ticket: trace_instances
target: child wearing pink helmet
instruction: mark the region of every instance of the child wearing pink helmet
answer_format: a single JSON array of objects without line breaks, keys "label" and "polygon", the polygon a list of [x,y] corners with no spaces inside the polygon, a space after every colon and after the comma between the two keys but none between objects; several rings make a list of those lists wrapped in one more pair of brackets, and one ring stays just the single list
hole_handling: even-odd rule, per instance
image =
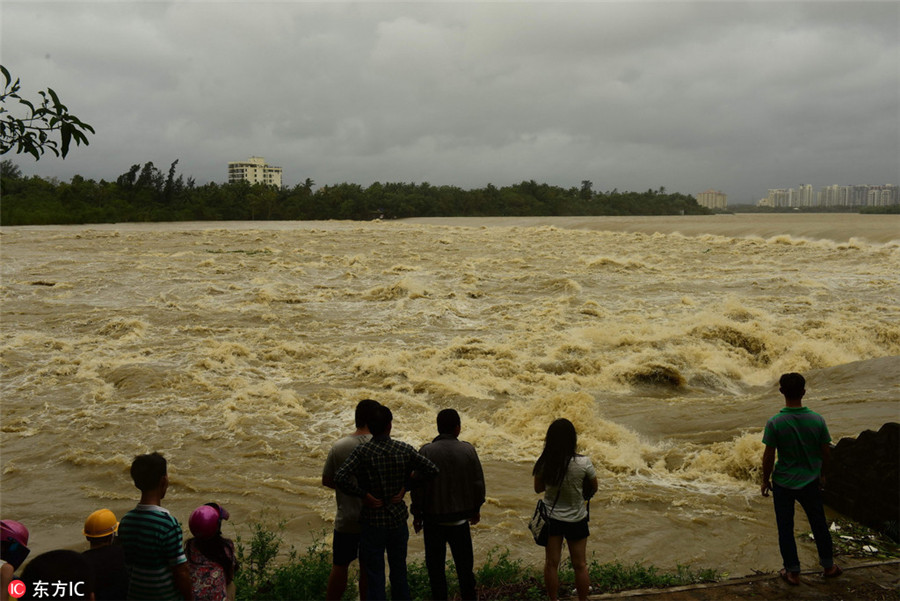
[{"label": "child wearing pink helmet", "polygon": [[194,510],[189,519],[189,527],[193,537],[185,543],[185,552],[188,558],[195,601],[233,601],[235,597],[234,576],[237,566],[233,541],[221,535],[221,521],[229,519],[229,514],[225,508],[215,503],[208,503]]}]

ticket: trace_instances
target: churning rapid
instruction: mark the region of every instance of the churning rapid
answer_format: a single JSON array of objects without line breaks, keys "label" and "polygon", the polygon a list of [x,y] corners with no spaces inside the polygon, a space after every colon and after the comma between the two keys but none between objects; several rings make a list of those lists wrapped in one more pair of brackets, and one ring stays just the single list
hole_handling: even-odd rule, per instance
[{"label": "churning rapid", "polygon": [[[598,468],[600,491],[592,503],[590,552],[599,560],[646,561],[668,568],[678,563],[742,573],[779,565],[771,500],[759,497],[757,478],[763,424],[782,404],[774,382],[783,371],[802,371],[809,379],[807,404],[824,415],[836,439],[897,419],[900,394],[900,221],[894,216],[828,215],[739,216],[687,218],[590,218],[271,223],[155,224],[2,228],[2,514],[31,528],[34,553],[62,546],[82,549],[81,524],[90,511],[106,506],[122,516],[138,499],[127,472],[133,455],[158,449],[169,458],[173,486],[165,503],[184,524],[193,507],[213,499],[229,508],[239,535],[258,519],[287,520],[286,540],[302,548],[334,518],[333,492],[320,486],[321,469],[331,442],[352,429],[352,409],[360,398],[376,398],[394,410],[394,436],[418,446],[435,436],[435,414],[452,405],[462,414],[464,439],[474,443],[485,465],[489,498],[473,537],[480,558],[496,544],[535,564],[543,560],[524,528],[535,502],[530,473],[549,422],[560,416],[574,421],[582,448]],[[809,543],[800,550],[805,565],[815,562]],[[413,535],[412,558],[421,552],[421,538]]]}]

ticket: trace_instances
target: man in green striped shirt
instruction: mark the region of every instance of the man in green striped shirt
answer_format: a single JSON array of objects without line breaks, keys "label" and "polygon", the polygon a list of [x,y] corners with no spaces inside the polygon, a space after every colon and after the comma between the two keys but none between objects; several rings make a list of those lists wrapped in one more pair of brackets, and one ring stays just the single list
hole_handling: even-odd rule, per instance
[{"label": "man in green striped shirt", "polygon": [[123,547],[130,572],[128,599],[177,601],[182,600],[194,600],[189,569],[184,551],[181,524],[160,504],[168,489],[167,462],[159,453],[152,453],[136,457],[131,466],[131,475],[137,488],[141,489],[141,499],[139,504],[124,516],[119,525],[118,537]]},{"label": "man in green striped shirt", "polygon": [[824,577],[840,576],[841,568],[834,563],[832,541],[825,516],[820,488],[824,486],[823,465],[830,457],[830,436],[824,418],[803,405],[801,400],[805,394],[805,379],[798,372],[781,375],[779,382],[786,406],[768,421],[764,429],[763,441],[766,447],[763,455],[761,493],[767,497],[772,490],[778,533],[779,545],[784,567],[780,573],[782,578],[791,585],[799,584],[800,564],[794,534],[794,511],[795,501],[800,503],[807,516],[815,541]]}]

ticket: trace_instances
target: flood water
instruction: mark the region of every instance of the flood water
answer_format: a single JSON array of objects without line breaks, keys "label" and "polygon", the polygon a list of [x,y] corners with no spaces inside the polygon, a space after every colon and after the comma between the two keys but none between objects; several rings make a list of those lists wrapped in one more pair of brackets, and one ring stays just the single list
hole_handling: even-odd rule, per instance
[{"label": "flood water", "polygon": [[[2,514],[31,528],[33,554],[58,547],[84,548],[81,527],[87,514],[105,505],[121,517],[138,499],[127,470],[135,454],[158,450],[169,458],[172,487],[164,503],[185,524],[193,507],[213,499],[230,509],[233,527],[225,535],[246,534],[251,521],[286,519],[286,541],[303,549],[316,531],[331,528],[334,494],[319,483],[330,442],[352,430],[352,409],[367,396],[387,404],[394,412],[394,437],[418,446],[436,436],[434,419],[440,408],[455,407],[463,418],[462,438],[475,444],[485,466],[488,500],[474,534],[477,558],[498,545],[536,565],[543,560],[524,527],[534,505],[530,470],[550,421],[567,416],[579,431],[579,445],[597,467],[601,487],[591,506],[590,552],[599,560],[711,567],[737,574],[780,566],[771,501],[758,496],[762,425],[782,406],[775,382],[783,371],[800,371],[808,375],[808,405],[825,416],[835,440],[900,418],[900,219],[893,216],[831,215],[741,215],[707,217],[438,219],[379,222],[187,223],[2,228],[1,422]],[[815,549],[804,543],[800,560],[812,567]],[[421,536],[412,536],[411,557],[422,559]]]}]

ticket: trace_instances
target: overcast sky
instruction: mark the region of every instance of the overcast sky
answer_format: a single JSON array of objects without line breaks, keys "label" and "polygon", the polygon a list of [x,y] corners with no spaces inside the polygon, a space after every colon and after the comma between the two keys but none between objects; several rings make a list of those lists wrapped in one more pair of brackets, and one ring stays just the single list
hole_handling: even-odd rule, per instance
[{"label": "overcast sky", "polygon": [[776,187],[900,183],[900,2],[446,2],[391,3],[307,2],[55,2],[2,0],[2,64],[21,80],[26,97],[52,86],[72,112],[97,129],[88,146],[74,147],[66,160],[7,154],[28,174],[113,180],[133,164],[151,161],[164,172],[178,158],[178,171],[203,183],[226,181],[227,163],[257,155],[284,169],[284,184],[291,186],[310,178],[316,183],[427,182],[473,188],[532,180],[568,187],[591,179],[595,190],[659,188],[693,194],[715,187],[729,194],[729,203],[754,202]]}]

